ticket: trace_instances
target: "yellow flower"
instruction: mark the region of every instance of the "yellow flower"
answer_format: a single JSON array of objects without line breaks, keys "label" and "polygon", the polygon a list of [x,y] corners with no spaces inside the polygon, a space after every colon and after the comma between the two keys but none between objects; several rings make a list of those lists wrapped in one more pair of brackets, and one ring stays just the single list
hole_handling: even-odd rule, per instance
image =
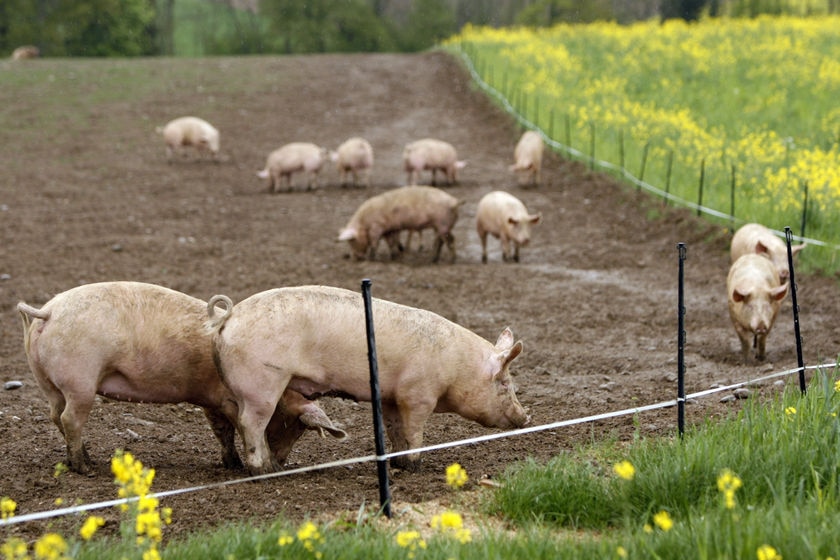
[{"label": "yellow flower", "polygon": [[87,518],[80,529],[80,534],[83,540],[89,540],[99,528],[103,526],[105,522],[103,518],[91,515]]},{"label": "yellow flower", "polygon": [[448,485],[453,488],[460,488],[467,482],[468,478],[466,471],[459,463],[454,463],[446,468],[446,480]]},{"label": "yellow flower", "polygon": [[616,553],[617,557],[622,558],[627,558],[628,556],[627,550],[623,547],[622,546],[618,546],[616,550]]},{"label": "yellow flower", "polygon": [[63,558],[69,547],[61,535],[54,533],[47,533],[37,540],[34,546],[35,557],[46,560],[57,560]]},{"label": "yellow flower", "polygon": [[432,528],[444,530],[449,529],[460,529],[463,525],[463,521],[461,516],[459,513],[452,511],[445,511],[444,513],[434,516],[431,522]]},{"label": "yellow flower", "polygon": [[791,406],[792,407],[788,407],[784,410],[786,417],[790,418],[796,415],[797,411],[796,408]]},{"label": "yellow flower", "polygon": [[613,468],[614,472],[621,478],[629,481],[633,479],[635,475],[635,468],[629,461],[625,460],[615,464]]},{"label": "yellow flower", "polygon": [[17,503],[9,497],[0,498],[0,518],[5,519],[13,517],[17,506]]},{"label": "yellow flower", "polygon": [[425,549],[427,546],[420,533],[416,531],[401,531],[396,536],[396,542],[400,547],[408,549],[408,558],[415,558],[415,553],[418,548]]},{"label": "yellow flower", "polygon": [[840,392],[840,380],[837,380],[834,385],[835,392]]},{"label": "yellow flower", "polygon": [[278,539],[278,545],[282,547],[292,544],[294,541],[294,537],[291,536],[285,533],[282,533]]},{"label": "yellow flower", "polygon": [[27,552],[28,548],[26,542],[17,537],[11,537],[0,546],[0,553],[5,558],[10,560],[23,559],[27,557]]},{"label": "yellow flower", "polygon": [[653,532],[653,528],[650,524],[646,523],[643,527],[643,530],[644,532],[649,534]]},{"label": "yellow flower", "polygon": [[302,524],[297,533],[297,538],[302,541],[313,540],[319,540],[321,537],[320,533],[316,525],[310,521]]},{"label": "yellow flower", "polygon": [[65,500],[61,497],[59,497],[54,500],[54,505],[59,506],[63,505],[64,501]]},{"label": "yellow flower", "polygon": [[674,523],[667,511],[663,510],[653,516],[653,520],[656,525],[662,530],[667,532],[672,528]]},{"label": "yellow flower", "polygon": [[158,551],[154,546],[143,552],[142,560],[160,560],[160,555]]},{"label": "yellow flower", "polygon": [[54,470],[53,476],[56,478],[60,477],[64,473],[69,471],[69,469],[64,463],[60,462],[55,465]]},{"label": "yellow flower", "polygon": [[778,554],[776,550],[772,546],[766,545],[761,545],[757,550],[757,560],[782,560],[782,556]]}]

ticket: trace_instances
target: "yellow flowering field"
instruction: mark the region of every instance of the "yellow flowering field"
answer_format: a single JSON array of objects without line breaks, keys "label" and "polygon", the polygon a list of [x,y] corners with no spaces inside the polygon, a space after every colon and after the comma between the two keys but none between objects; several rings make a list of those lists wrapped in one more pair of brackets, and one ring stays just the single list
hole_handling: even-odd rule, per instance
[{"label": "yellow flowering field", "polygon": [[736,216],[735,224],[755,220],[780,231],[788,224],[799,235],[804,211],[807,207],[804,235],[830,244],[821,254],[833,264],[840,240],[840,16],[825,16],[817,18],[712,19],[689,25],[681,20],[641,22],[626,26],[606,22],[582,25],[563,24],[547,29],[466,27],[447,43],[468,55],[482,79],[510,102],[517,111],[554,140],[596,160],[608,161],[634,176],[685,201]]}]

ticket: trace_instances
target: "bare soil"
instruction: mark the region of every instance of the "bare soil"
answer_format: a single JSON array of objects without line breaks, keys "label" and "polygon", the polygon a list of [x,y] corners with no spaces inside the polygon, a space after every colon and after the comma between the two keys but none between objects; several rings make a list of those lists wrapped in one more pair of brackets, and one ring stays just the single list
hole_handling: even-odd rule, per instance
[{"label": "bare soil", "polygon": [[[278,286],[324,284],[358,290],[362,279],[371,278],[373,296],[434,311],[492,340],[508,325],[526,348],[513,365],[520,398],[538,425],[670,400],[676,397],[678,241],[686,243],[686,389],[690,393],[796,366],[791,305],[788,297],[769,340],[765,363],[742,363],[725,301],[729,232],[682,209],[674,209],[579,163],[548,155],[539,187],[525,187],[507,168],[521,130],[473,86],[457,60],[438,52],[413,55],[342,55],[195,60],[201,81],[177,75],[177,60],[128,61],[171,86],[128,102],[91,92],[89,101],[69,107],[48,136],[38,135],[39,110],[45,100],[4,87],[0,92],[5,122],[0,189],[0,382],[23,381],[22,388],[0,391],[0,494],[17,500],[19,514],[52,509],[58,497],[66,504],[97,502],[117,497],[108,461],[115,449],[127,449],[156,472],[155,491],[187,488],[246,477],[222,468],[218,446],[200,410],[191,405],[143,405],[100,400],[87,424],[84,436],[97,467],[92,475],[54,474],[54,466],[65,459],[64,443],[25,362],[17,301],[40,305],[59,292],[86,282],[132,280],[161,284],[204,299],[223,292],[235,300]],[[389,261],[383,249],[374,263],[348,259],[349,248],[334,239],[360,203],[370,196],[406,184],[400,156],[406,142],[429,136],[449,140],[468,163],[457,185],[443,187],[465,202],[456,229],[457,261],[431,264],[429,234],[399,261]],[[231,521],[268,520],[280,515],[295,520],[354,511],[379,503],[375,464],[366,463],[182,494],[163,501],[175,511],[170,536]],[[496,478],[513,463],[530,458],[541,461],[590,441],[609,440],[621,445],[633,435],[674,437],[677,410],[666,409],[428,453],[420,474],[392,470],[392,496],[397,504],[448,503],[452,494],[443,481],[446,466],[457,461],[468,470],[473,491],[482,477]],[[256,174],[270,151],[289,141],[312,141],[332,148],[355,134],[368,138],[377,156],[370,188],[341,188],[335,168],[324,168],[318,190],[271,194]],[[489,263],[482,264],[474,211],[481,196],[497,189],[510,191],[544,217],[519,263],[502,263],[498,242],[491,239]],[[308,433],[295,446],[286,469],[374,454],[370,404],[324,398],[321,406],[351,436],[343,443]],[[805,361],[811,365],[836,358],[840,345],[840,301],[836,279],[797,276]],[[167,164],[162,141],[153,129],[174,117],[199,112],[222,131],[222,159],[216,164],[191,157]],[[437,413],[426,426],[426,443],[435,444],[494,432],[454,415]],[[736,412],[740,402],[722,403],[718,394],[688,404],[690,424]],[[32,537],[48,528],[71,530],[80,520],[72,518],[17,525],[3,531]],[[62,80],[62,61],[41,60],[29,69],[53,68]],[[754,394],[780,389],[769,383]],[[115,521],[119,513],[110,509],[103,514]],[[7,75],[28,69],[3,67]]]}]

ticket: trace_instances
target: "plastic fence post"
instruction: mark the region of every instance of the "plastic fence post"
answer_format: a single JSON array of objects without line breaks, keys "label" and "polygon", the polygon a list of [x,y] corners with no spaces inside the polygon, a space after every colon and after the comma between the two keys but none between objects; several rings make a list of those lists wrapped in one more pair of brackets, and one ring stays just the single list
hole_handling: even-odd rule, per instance
[{"label": "plastic fence post", "polygon": [[729,211],[732,232],[734,232],[735,228],[735,201],[736,179],[736,168],[734,164],[731,167],[730,194],[730,213]]},{"label": "plastic fence post", "polygon": [[620,168],[623,175],[625,171],[625,154],[624,137],[624,133],[622,128],[619,132],[619,160]]},{"label": "plastic fence post", "polygon": [[805,232],[807,219],[808,199],[808,184],[807,179],[804,183],[804,197],[802,211],[800,234],[803,238],[805,236]]},{"label": "plastic fence post", "polygon": [[382,416],[381,394],[378,373],[371,296],[371,279],[363,279],[361,285],[362,293],[364,301],[369,362],[371,395],[375,436],[375,446],[377,458],[377,468],[379,487],[380,506],[385,516],[391,519],[390,495],[387,464],[387,459],[381,459],[385,454],[385,447],[384,428]]},{"label": "plastic fence post", "polygon": [[698,207],[695,214],[699,217],[701,214],[702,203],[703,197],[703,193],[705,178],[705,158],[701,160],[701,164],[699,184],[698,193]]},{"label": "plastic fence post", "polygon": [[669,205],[670,201],[668,196],[670,193],[670,186],[672,173],[673,159],[674,152],[671,149],[669,152],[667,164],[666,175],[665,193],[666,193],[664,200],[665,205]]},{"label": "plastic fence post", "polygon": [[[646,162],[650,143],[649,141],[644,144],[643,150],[640,170],[639,175],[639,180],[640,182],[644,180],[644,175],[646,166]],[[641,190],[641,186],[637,185],[637,191]]]},{"label": "plastic fence post", "polygon": [[571,124],[569,114],[568,116],[568,112],[565,116],[565,138],[567,147],[571,148]]},{"label": "plastic fence post", "polygon": [[594,122],[590,122],[590,165],[589,163],[590,170],[594,170],[595,154],[595,144],[596,130]]},{"label": "plastic fence post", "polygon": [[797,362],[799,370],[799,379],[801,394],[806,394],[805,371],[801,340],[799,317],[799,307],[797,301],[797,291],[791,244],[792,238],[792,233],[790,227],[786,226],[785,231],[789,271],[789,287],[791,298],[793,311],[795,338],[797,353]]},{"label": "plastic fence post", "polygon": [[678,419],[678,431],[681,439],[684,434],[685,410],[685,387],[684,383],[685,371],[684,351],[686,334],[684,321],[685,317],[684,294],[684,263],[686,259],[686,244],[681,242],[677,244],[679,256],[678,289],[678,391],[677,399]]}]

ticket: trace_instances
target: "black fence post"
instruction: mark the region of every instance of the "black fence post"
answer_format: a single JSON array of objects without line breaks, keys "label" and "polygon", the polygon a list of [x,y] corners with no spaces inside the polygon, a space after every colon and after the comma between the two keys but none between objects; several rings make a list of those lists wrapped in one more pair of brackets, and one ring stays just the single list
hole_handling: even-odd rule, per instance
[{"label": "black fence post", "polygon": [[686,259],[686,244],[681,242],[677,244],[679,255],[678,290],[678,384],[677,392],[678,430],[681,439],[684,434],[685,412],[685,386],[684,382],[685,370],[684,352],[686,335],[684,322],[685,318],[684,293],[684,263]]},{"label": "black fence post", "polygon": [[730,197],[730,213],[729,211],[730,218],[731,228],[734,233],[735,229],[735,202],[736,180],[736,168],[734,164],[731,167]]},{"label": "black fence post", "polygon": [[[641,164],[639,175],[639,181],[642,182],[644,181],[644,177],[648,153],[650,142],[646,142],[643,148]],[[641,191],[641,185],[637,185],[637,191]]]},{"label": "black fence post", "polygon": [[795,273],[793,263],[793,257],[791,245],[792,239],[792,235],[790,227],[786,226],[785,231],[789,271],[789,287],[793,310],[795,338],[797,353],[797,362],[799,370],[799,379],[801,394],[806,394],[805,371],[802,349],[799,316],[799,309],[797,301],[797,293],[795,279]]},{"label": "black fence post", "polygon": [[594,122],[590,122],[590,160],[589,164],[590,170],[594,170],[595,162],[595,152],[596,130]]},{"label": "black fence post", "polygon": [[705,159],[701,159],[701,164],[699,184],[697,209],[696,214],[698,217],[701,215],[701,211],[705,178]]},{"label": "black fence post", "polygon": [[377,459],[377,468],[379,487],[380,506],[385,516],[391,519],[390,495],[387,460],[382,458],[385,454],[385,446],[384,427],[382,417],[381,393],[378,375],[378,365],[376,353],[371,294],[371,279],[363,279],[361,285],[365,311],[366,327],[370,376],[371,398],[373,411],[373,418],[375,434],[375,447]]},{"label": "black fence post", "polygon": [[670,149],[667,163],[666,178],[665,191],[666,195],[664,198],[664,202],[666,206],[670,203],[669,197],[670,191],[671,180],[673,163],[673,158],[674,154],[673,150]]},{"label": "black fence post", "polygon": [[804,197],[803,204],[801,221],[800,236],[805,238],[805,232],[807,219],[808,201],[808,182],[804,180]]}]

